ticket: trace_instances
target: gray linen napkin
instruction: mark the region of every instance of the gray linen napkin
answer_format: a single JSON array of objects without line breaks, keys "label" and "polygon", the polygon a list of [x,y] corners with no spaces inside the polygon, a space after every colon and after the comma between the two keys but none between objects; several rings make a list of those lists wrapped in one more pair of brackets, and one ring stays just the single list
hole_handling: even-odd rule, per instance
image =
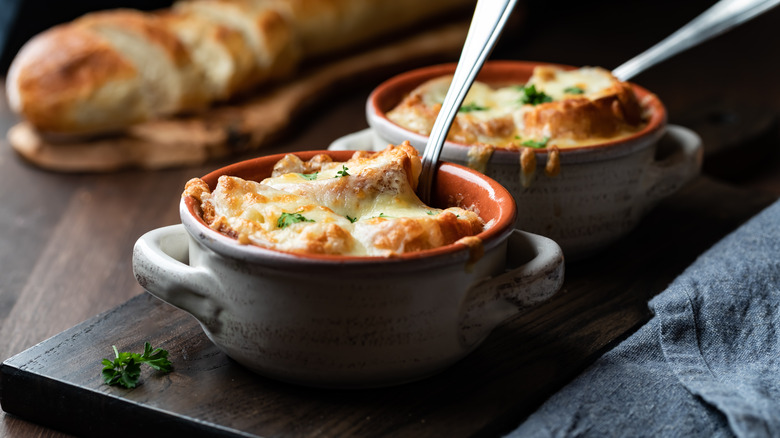
[{"label": "gray linen napkin", "polygon": [[698,436],[780,437],[780,201],[777,201],[703,254],[664,291],[649,302],[654,317],[635,333],[599,359],[578,377],[549,399],[508,436],[512,438],[532,436]]}]

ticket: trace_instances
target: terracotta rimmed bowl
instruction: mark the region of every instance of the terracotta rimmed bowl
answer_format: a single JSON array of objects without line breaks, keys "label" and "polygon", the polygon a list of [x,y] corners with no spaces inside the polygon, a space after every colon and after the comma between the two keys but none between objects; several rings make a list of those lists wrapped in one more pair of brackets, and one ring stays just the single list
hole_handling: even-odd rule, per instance
[{"label": "terracotta rimmed bowl", "polygon": [[[594,145],[560,149],[561,173],[553,178],[544,174],[548,153],[546,149],[535,150],[537,169],[530,184],[522,184],[518,151],[496,149],[483,171],[509,190],[518,203],[517,228],[551,237],[561,246],[568,260],[585,257],[603,249],[633,229],[644,214],[663,198],[670,195],[698,174],[701,167],[702,153],[701,140],[695,133],[683,127],[667,125],[667,112],[658,97],[640,86],[631,84],[648,117],[646,126],[631,136]],[[330,149],[360,149],[383,148],[389,143],[398,144],[407,139],[422,152],[428,137],[401,127],[388,119],[385,114],[394,107],[412,90],[426,80],[454,72],[454,63],[420,68],[393,77],[376,87],[367,101],[366,111],[369,130],[337,140]],[[534,67],[544,63],[516,61],[489,61],[481,70],[478,80],[495,85],[524,84],[532,74]],[[441,160],[466,165],[469,161],[467,156],[470,146],[447,141],[441,155]],[[569,69],[574,67],[546,63]]]},{"label": "terracotta rimmed bowl", "polygon": [[[433,207],[459,206],[475,208],[484,220],[495,224],[479,234],[485,253],[474,260],[476,252],[460,243],[391,258],[303,255],[241,244],[207,227],[188,198],[180,202],[181,224],[149,231],[136,242],[132,263],[138,282],[152,294],[194,315],[209,338],[226,354],[252,370],[275,379],[312,386],[361,388],[392,385],[423,378],[456,362],[475,348],[498,324],[532,306],[549,298],[560,288],[563,278],[563,257],[559,246],[548,238],[512,229],[516,213],[515,201],[506,190],[488,177],[456,164],[442,163],[438,168]],[[274,155],[242,162],[214,171],[203,178],[213,189],[220,175],[227,174],[261,181],[283,155]],[[295,154],[305,160],[318,153],[327,153],[340,162],[350,158],[352,151],[310,151]]]}]

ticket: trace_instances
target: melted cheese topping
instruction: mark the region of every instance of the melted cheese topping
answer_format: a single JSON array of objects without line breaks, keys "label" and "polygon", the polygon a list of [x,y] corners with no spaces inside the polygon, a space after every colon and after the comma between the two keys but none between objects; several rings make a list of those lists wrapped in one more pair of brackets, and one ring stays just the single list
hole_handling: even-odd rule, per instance
[{"label": "melted cheese topping", "polygon": [[[641,128],[644,124],[639,103],[630,86],[618,80],[607,70],[596,67],[585,67],[575,70],[565,70],[548,66],[538,66],[527,83],[494,88],[477,80],[470,89],[448,135],[449,140],[464,144],[485,144],[508,149],[517,149],[528,146],[538,148],[554,146],[565,148],[590,145],[627,136]],[[452,76],[443,76],[425,82],[410,93],[398,106],[387,113],[389,119],[399,125],[420,134],[429,135],[451,82]],[[547,97],[539,100],[534,99],[532,90],[536,90],[536,98]]]},{"label": "melted cheese topping", "polygon": [[288,155],[276,165],[273,175],[260,182],[244,180],[234,176],[221,176],[214,191],[210,192],[205,182],[196,178],[187,183],[183,196],[191,196],[200,202],[204,220],[210,227],[235,238],[241,243],[249,243],[282,251],[360,256],[388,256],[447,245],[467,236],[473,236],[484,230],[484,223],[475,212],[458,207],[439,209],[427,206],[420,201],[414,191],[420,171],[420,160],[416,150],[406,142],[399,146],[391,146],[379,153],[358,152],[347,162],[332,162],[328,156],[319,155],[304,163],[296,155]]}]

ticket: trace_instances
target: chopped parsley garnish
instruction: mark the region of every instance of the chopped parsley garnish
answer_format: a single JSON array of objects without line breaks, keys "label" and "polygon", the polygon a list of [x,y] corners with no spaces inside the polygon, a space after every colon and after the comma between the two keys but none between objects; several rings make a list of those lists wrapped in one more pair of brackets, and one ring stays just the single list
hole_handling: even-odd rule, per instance
[{"label": "chopped parsley garnish", "polygon": [[584,92],[585,91],[581,88],[576,86],[572,86],[564,89],[564,93],[571,94],[583,94]]},{"label": "chopped parsley garnish", "polygon": [[289,213],[283,212],[277,220],[277,227],[284,228],[295,223],[304,222],[314,222],[314,220],[307,219],[299,213]]},{"label": "chopped parsley garnish", "polygon": [[389,218],[391,217],[386,215],[382,212],[379,212],[381,213],[377,216],[372,217],[374,218]]},{"label": "chopped parsley garnish", "polygon": [[299,176],[304,179],[309,180],[316,180],[319,172],[314,172],[316,173],[306,174],[298,173]]},{"label": "chopped parsley garnish", "polygon": [[464,113],[468,112],[477,111],[484,111],[488,109],[487,107],[484,107],[472,102],[472,103],[467,104],[463,105],[459,108],[459,112],[464,112]]},{"label": "chopped parsley garnish", "polygon": [[426,213],[429,215],[434,215],[437,214],[432,211],[427,211]]},{"label": "chopped parsley garnish", "polygon": [[334,178],[349,176],[348,169],[349,168],[344,165],[342,165],[342,170],[341,170],[337,172],[335,177]]},{"label": "chopped parsley garnish", "polygon": [[355,218],[354,218],[348,215],[346,215],[346,218],[352,223],[354,223],[359,219]]},{"label": "chopped parsley garnish", "polygon": [[536,140],[531,139],[521,142],[521,145],[533,148],[545,148],[549,140],[549,137],[544,137],[543,139],[538,141]]},{"label": "chopped parsley garnish", "polygon": [[120,385],[126,388],[134,388],[138,382],[141,370],[141,364],[146,364],[156,370],[166,373],[172,371],[172,364],[168,359],[168,351],[159,348],[153,349],[148,341],[144,346],[144,354],[125,352],[119,353],[116,346],[112,346],[115,354],[115,360],[103,359],[101,363],[104,365],[102,372],[102,376],[106,384],[111,385]]},{"label": "chopped parsley garnish", "polygon": [[534,84],[529,86],[524,86],[520,88],[522,93],[520,100],[520,104],[528,104],[535,105],[548,102],[552,102],[553,98],[541,91],[537,91]]}]

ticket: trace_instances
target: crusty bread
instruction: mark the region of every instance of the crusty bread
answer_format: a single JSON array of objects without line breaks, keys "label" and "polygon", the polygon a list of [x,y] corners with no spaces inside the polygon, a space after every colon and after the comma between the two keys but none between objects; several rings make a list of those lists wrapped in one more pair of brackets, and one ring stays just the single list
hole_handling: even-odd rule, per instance
[{"label": "crusty bread", "polygon": [[141,86],[140,93],[147,104],[146,113],[152,115],[165,115],[173,113],[182,108],[202,108],[210,97],[205,94],[200,86],[199,70],[193,62],[185,46],[157,15],[127,9],[100,12],[88,14],[73,23],[74,26],[85,27],[96,33],[110,44],[136,67]]},{"label": "crusty bread", "polygon": [[[33,125],[43,130],[66,132],[71,131],[78,132],[92,127],[103,130],[127,125],[146,119],[145,106],[140,92],[141,86],[136,67],[118,53],[111,45],[92,30],[71,25],[63,25],[55,28],[30,40],[22,49],[10,67],[7,77],[7,93],[10,107],[21,114]],[[117,105],[122,107],[122,112],[102,110]]]},{"label": "crusty bread", "polygon": [[[357,77],[363,82],[385,78],[390,74],[421,64],[455,59],[460,52],[468,27],[468,21],[462,20],[414,33],[381,45],[324,63],[300,72],[295,77],[241,100],[212,107],[200,114],[147,121],[109,135],[76,139],[70,136],[67,141],[43,134],[29,122],[21,122],[10,129],[7,136],[9,143],[20,156],[38,167],[59,172],[105,172],[131,167],[155,169],[203,164],[209,160],[268,146],[296,121],[302,109],[326,97],[334,98],[337,83],[354,83]],[[225,47],[211,47],[229,57],[230,44],[217,38],[211,43]]]},{"label": "crusty bread", "polygon": [[181,0],[169,9],[153,12],[115,10],[92,13],[39,34],[22,48],[12,63],[7,78],[9,105],[41,133],[92,134],[123,129],[138,122],[163,118],[176,114],[197,112],[215,102],[222,101],[289,73],[305,59],[366,44],[368,40],[411,26],[423,20],[473,4],[473,0],[260,0]]},{"label": "crusty bread", "polygon": [[257,7],[253,2],[236,0],[230,1],[211,0],[209,1],[188,1],[174,4],[174,11],[204,20],[212,25],[236,30],[242,37],[249,49],[253,62],[246,84],[250,86],[289,73],[300,58],[300,51],[294,40],[293,28],[284,16],[275,9]]},{"label": "crusty bread", "polygon": [[236,94],[249,85],[254,71],[254,62],[251,49],[244,37],[238,30],[218,24],[193,14],[172,11],[161,14],[162,18],[181,42],[187,47],[192,60],[199,68],[201,72],[201,81],[199,86],[216,101],[225,100]]},{"label": "crusty bread", "polygon": [[[294,27],[297,41],[303,53],[308,57],[319,56],[370,42],[380,35],[397,35],[405,30],[421,31],[415,25],[431,17],[462,9],[472,9],[477,0],[291,0],[240,0],[255,4],[260,9],[270,7],[279,11]],[[231,2],[236,0],[216,0]]]}]

